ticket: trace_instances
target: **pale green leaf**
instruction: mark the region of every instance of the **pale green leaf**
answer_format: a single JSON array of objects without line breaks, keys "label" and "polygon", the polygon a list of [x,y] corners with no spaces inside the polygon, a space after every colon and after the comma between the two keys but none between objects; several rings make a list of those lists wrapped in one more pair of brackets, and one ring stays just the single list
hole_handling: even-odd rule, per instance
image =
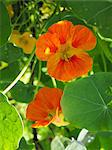
[{"label": "pale green leaf", "polygon": [[6,96],[1,93],[0,94],[0,150],[16,150],[18,146],[18,145],[23,133],[23,127],[21,119],[17,111],[14,106],[11,106],[8,101]]}]

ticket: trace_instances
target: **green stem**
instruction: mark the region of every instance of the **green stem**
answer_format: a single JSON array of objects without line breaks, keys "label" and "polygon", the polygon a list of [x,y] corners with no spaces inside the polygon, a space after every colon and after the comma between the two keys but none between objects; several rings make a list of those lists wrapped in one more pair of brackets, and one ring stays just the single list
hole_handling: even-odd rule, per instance
[{"label": "green stem", "polygon": [[20,24],[19,29],[18,27],[18,31],[20,31],[23,25],[27,24],[30,20],[30,18],[27,19],[27,20]]},{"label": "green stem", "polygon": [[110,38],[103,37],[100,33],[97,32],[98,35],[101,39],[102,40],[109,42],[112,42],[112,39]]},{"label": "green stem", "polygon": [[37,61],[37,57],[35,55],[34,60],[31,71],[31,76],[33,74]]},{"label": "green stem", "polygon": [[57,86],[55,78],[51,77],[51,78],[54,88],[57,88]]},{"label": "green stem", "polygon": [[11,84],[1,93],[5,94],[12,89],[10,88],[14,88],[13,87],[20,79],[24,74],[26,71],[35,53],[35,47],[34,49],[26,64],[19,74]]},{"label": "green stem", "polygon": [[25,7],[21,12],[19,16],[17,18],[13,26],[12,30],[13,30],[19,20],[24,12],[26,11],[27,7]]},{"label": "green stem", "polygon": [[39,61],[39,70],[38,77],[38,81],[37,86],[35,90],[35,94],[38,90],[39,84],[41,77],[41,71],[42,63],[43,62]]}]

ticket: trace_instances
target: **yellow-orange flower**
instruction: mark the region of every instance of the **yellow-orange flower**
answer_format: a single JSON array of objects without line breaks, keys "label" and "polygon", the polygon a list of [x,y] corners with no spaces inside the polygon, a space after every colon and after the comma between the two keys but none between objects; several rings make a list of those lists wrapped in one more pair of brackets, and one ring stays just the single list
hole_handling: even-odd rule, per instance
[{"label": "yellow-orange flower", "polygon": [[36,39],[33,37],[32,36],[29,32],[26,32],[21,35],[18,31],[14,30],[11,35],[10,40],[10,42],[14,43],[15,45],[21,48],[22,48],[24,53],[28,54],[32,53],[33,50],[36,43]]},{"label": "yellow-orange flower", "polygon": [[69,125],[67,124],[69,123],[64,121],[64,116],[63,116],[60,104],[62,94],[63,94],[62,90],[57,88],[52,88],[44,87],[43,89],[42,87],[36,95],[34,99],[28,106],[26,111],[26,115],[27,119],[34,121],[35,121],[35,124],[32,125],[33,128],[41,127],[43,126],[47,126],[51,123],[53,123],[58,126]]},{"label": "yellow-orange flower", "polygon": [[90,50],[94,48],[96,44],[96,39],[91,30],[86,27],[82,25],[75,25],[75,26],[69,21],[68,21],[64,20],[66,21],[61,21],[57,23],[52,25],[48,30],[48,32],[40,36],[36,44],[36,55],[40,60],[47,61],[47,66],[49,75],[50,75],[57,79],[58,80],[64,81],[68,81],[86,74],[92,69],[92,62],[93,64],[92,58],[88,55],[86,51]]},{"label": "yellow-orange flower", "polygon": [[7,7],[8,13],[11,18],[14,16],[14,13],[12,5],[10,4],[11,5],[7,5]]}]

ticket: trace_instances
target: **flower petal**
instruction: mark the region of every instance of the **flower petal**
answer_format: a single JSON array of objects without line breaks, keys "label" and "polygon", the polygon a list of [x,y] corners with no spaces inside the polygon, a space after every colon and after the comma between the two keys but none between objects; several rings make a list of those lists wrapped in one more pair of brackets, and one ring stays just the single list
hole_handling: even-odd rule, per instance
[{"label": "flower petal", "polygon": [[36,55],[40,60],[44,60],[43,61],[48,59],[50,55],[54,54],[57,50],[59,46],[59,41],[56,36],[55,34],[47,33],[42,35],[41,35],[37,41],[36,46]]},{"label": "flower petal", "polygon": [[11,34],[9,41],[13,43],[18,46],[19,42],[19,39],[21,35],[19,32],[20,31],[14,30],[13,31]]},{"label": "flower petal", "polygon": [[44,127],[49,125],[51,122],[50,121],[42,120],[40,121],[38,121],[33,124],[32,123],[32,128],[36,128],[43,127],[44,125]]},{"label": "flower petal", "polygon": [[96,38],[92,32],[91,30],[86,27],[82,25],[78,25],[74,26],[71,30],[71,31],[73,35],[72,41],[72,45],[74,48],[78,48],[84,50],[90,50],[94,48],[96,44]]},{"label": "flower petal", "polygon": [[35,99],[28,105],[26,112],[26,115],[27,119],[34,121],[36,121],[36,123],[32,126],[34,127],[47,125],[52,122],[53,119],[56,113],[56,109],[58,108],[61,112],[60,102],[62,94],[63,93],[61,89],[53,88],[49,88],[45,87],[41,89],[40,89],[36,96],[35,95]]},{"label": "flower petal", "polygon": [[36,122],[31,126],[34,128],[41,127],[45,126],[43,127],[50,125],[48,124],[52,123],[59,127],[61,126],[65,126],[69,124],[68,122],[64,121],[64,116],[61,110],[60,112],[58,107],[57,107],[55,116],[52,116],[54,117],[50,120],[41,120]]},{"label": "flower petal", "polygon": [[14,30],[11,35],[10,38],[10,42],[14,43],[15,45],[21,48],[22,48],[24,53],[29,54],[32,52],[36,42],[36,39],[33,37],[32,37],[31,33],[27,32],[26,32],[21,35],[18,31]]},{"label": "flower petal", "polygon": [[54,123],[55,125],[60,127],[61,126],[65,126],[69,124],[68,122],[64,121],[64,116],[62,112],[59,112],[58,108],[57,108],[55,117],[54,118],[52,121],[53,125]]},{"label": "flower petal", "polygon": [[69,39],[70,35],[70,30],[73,26],[73,24],[69,21],[63,20],[65,21],[59,21],[59,22],[52,25],[48,30],[49,32],[53,34],[57,34],[58,39],[59,39],[61,44],[67,43],[65,42]]},{"label": "flower petal", "polygon": [[24,53],[29,54],[32,52],[36,43],[36,39],[33,37],[32,37],[31,33],[27,32],[26,32],[22,34],[19,40],[19,45],[18,46],[22,48],[23,48]]},{"label": "flower petal", "polygon": [[49,75],[57,79],[57,80],[64,81],[68,81],[86,74],[87,73],[92,69],[92,59],[87,53],[81,52],[80,54],[72,56],[68,61],[63,60],[58,58],[56,54],[49,59],[47,65]]}]

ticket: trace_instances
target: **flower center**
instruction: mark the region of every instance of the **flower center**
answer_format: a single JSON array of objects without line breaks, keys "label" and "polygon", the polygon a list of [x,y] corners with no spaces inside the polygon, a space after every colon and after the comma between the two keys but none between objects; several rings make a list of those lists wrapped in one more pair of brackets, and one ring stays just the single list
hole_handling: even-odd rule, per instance
[{"label": "flower center", "polygon": [[20,43],[24,45],[27,45],[28,44],[28,40],[24,39],[25,38],[20,38]]},{"label": "flower center", "polygon": [[61,45],[60,50],[61,59],[66,61],[70,60],[68,59],[74,55],[74,48],[68,43]]}]

